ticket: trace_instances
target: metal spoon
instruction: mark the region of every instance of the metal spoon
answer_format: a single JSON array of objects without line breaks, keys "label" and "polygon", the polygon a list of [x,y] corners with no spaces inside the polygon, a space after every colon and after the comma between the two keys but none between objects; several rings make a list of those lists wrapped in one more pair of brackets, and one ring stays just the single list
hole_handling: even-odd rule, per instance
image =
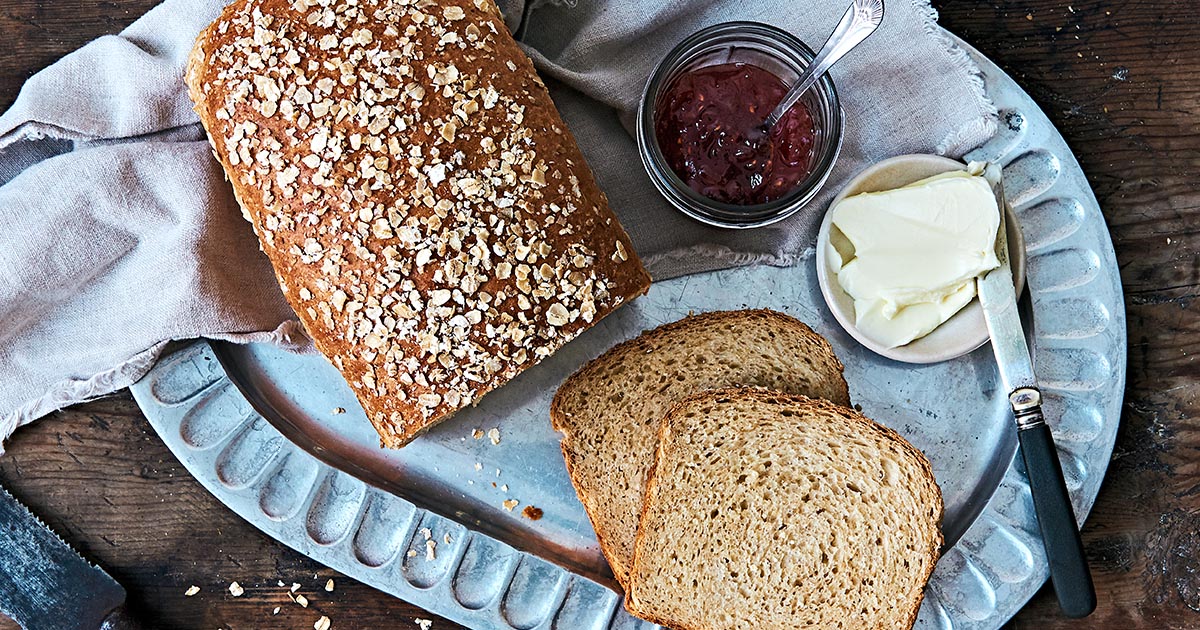
[{"label": "metal spoon", "polygon": [[884,14],[884,0],[854,0],[821,49],[774,110],[765,119],[764,126],[768,131],[776,125],[782,117],[818,79],[828,71],[831,66],[875,31],[882,21]]}]

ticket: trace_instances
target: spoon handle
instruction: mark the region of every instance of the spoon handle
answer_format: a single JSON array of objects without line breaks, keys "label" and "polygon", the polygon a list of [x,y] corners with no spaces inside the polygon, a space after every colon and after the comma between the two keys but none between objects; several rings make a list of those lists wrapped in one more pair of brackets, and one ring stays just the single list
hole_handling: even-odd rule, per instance
[{"label": "spoon handle", "polygon": [[773,128],[782,117],[819,78],[827,72],[830,67],[877,29],[884,16],[884,0],[853,0],[837,26],[818,53],[793,86],[766,119],[765,124],[767,129]]}]

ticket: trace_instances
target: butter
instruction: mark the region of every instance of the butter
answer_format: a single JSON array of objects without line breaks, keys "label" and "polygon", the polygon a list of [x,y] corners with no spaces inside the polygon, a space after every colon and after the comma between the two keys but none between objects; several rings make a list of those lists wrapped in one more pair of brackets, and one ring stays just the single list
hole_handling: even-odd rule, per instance
[{"label": "butter", "polygon": [[1000,265],[993,249],[999,225],[999,209],[989,184],[976,170],[943,173],[894,190],[861,194],[842,200],[833,208],[827,257],[843,290],[854,299],[856,326],[864,336],[889,348],[899,347],[928,334],[972,301],[976,294],[976,278]]}]

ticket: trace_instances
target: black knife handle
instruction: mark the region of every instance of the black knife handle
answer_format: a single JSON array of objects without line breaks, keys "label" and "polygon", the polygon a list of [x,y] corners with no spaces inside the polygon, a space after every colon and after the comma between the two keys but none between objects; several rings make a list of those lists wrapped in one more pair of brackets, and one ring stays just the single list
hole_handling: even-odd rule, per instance
[{"label": "black knife handle", "polygon": [[1027,424],[1017,432],[1030,483],[1034,505],[1048,560],[1051,578],[1062,612],[1069,618],[1080,618],[1089,615],[1096,607],[1096,594],[1074,514],[1070,501],[1056,448],[1049,427],[1042,421]]},{"label": "black knife handle", "polygon": [[110,612],[101,623],[100,630],[141,630],[142,626],[129,614],[124,604],[122,604]]}]

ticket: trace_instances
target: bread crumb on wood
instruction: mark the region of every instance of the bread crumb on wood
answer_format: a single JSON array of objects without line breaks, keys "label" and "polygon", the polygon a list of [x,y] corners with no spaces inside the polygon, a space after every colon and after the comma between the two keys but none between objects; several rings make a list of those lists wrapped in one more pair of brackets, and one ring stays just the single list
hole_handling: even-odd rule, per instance
[{"label": "bread crumb on wood", "polygon": [[522,515],[530,520],[535,521],[540,520],[543,516],[543,510],[528,504],[522,511]]},{"label": "bread crumb on wood", "polygon": [[238,597],[244,594],[244,588],[236,581],[234,581],[229,585],[228,589],[232,596]]}]

